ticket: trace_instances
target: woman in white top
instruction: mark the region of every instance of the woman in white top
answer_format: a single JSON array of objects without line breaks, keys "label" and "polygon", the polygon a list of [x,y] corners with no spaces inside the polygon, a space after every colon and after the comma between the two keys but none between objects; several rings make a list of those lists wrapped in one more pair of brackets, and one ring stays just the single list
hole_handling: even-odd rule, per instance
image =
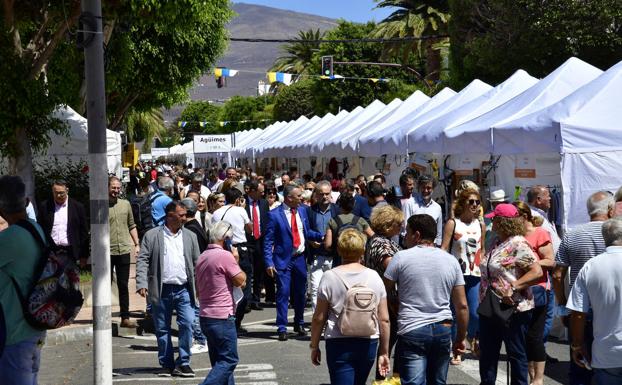
[{"label": "woman in white top", "polygon": [[[385,287],[381,278],[374,270],[364,267],[361,263],[365,251],[366,237],[356,229],[346,229],[338,236],[337,251],[342,259],[342,265],[325,272],[319,284],[317,306],[313,316],[311,332],[311,361],[316,366],[320,365],[321,355],[319,344],[322,331],[325,327],[326,359],[332,384],[349,385],[365,384],[370,371],[376,359],[376,353],[379,348],[378,369],[384,377],[389,371],[388,343],[389,335],[389,321]],[[347,298],[348,287],[361,283],[373,291],[376,307],[373,313],[376,321],[373,329],[366,335],[354,334],[345,322],[339,322],[345,319],[344,303]]]},{"label": "woman in white top", "polygon": [[[458,260],[464,275],[466,293],[469,309],[469,322],[466,335],[469,340],[472,353],[478,357],[479,351],[479,316],[477,312],[479,304],[478,296],[480,284],[480,260],[484,253],[484,246],[485,224],[479,220],[481,205],[480,195],[476,190],[467,189],[460,192],[454,207],[455,217],[448,220],[445,225],[442,244],[441,248],[455,256]],[[457,365],[461,363],[461,356],[454,356],[450,364]]]}]

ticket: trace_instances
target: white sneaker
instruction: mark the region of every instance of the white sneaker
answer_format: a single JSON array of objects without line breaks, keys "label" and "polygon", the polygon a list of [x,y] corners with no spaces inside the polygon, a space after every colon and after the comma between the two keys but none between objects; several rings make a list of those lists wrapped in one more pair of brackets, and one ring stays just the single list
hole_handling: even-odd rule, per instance
[{"label": "white sneaker", "polygon": [[194,343],[192,347],[191,348],[191,352],[193,355],[196,354],[207,353],[208,351],[208,346],[203,344]]}]

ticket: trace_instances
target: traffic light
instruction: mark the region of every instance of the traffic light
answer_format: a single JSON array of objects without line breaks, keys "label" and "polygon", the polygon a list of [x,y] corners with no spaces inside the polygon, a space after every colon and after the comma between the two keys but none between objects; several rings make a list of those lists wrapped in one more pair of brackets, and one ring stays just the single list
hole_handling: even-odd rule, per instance
[{"label": "traffic light", "polygon": [[322,76],[326,76],[331,77],[333,76],[333,56],[322,56],[321,60],[322,62]]}]

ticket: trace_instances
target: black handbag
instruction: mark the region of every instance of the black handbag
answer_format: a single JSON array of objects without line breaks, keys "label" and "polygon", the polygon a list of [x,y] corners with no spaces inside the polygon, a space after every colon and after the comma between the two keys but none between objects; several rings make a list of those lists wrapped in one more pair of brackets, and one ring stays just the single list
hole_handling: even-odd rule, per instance
[{"label": "black handbag", "polygon": [[[516,310],[516,305],[509,305],[503,302],[501,297],[498,296],[492,289],[491,281],[488,281],[488,286],[484,297],[477,310],[478,314],[483,317],[496,320],[502,322],[504,325],[508,324],[510,319]],[[490,255],[487,262],[487,273],[489,270]]]}]

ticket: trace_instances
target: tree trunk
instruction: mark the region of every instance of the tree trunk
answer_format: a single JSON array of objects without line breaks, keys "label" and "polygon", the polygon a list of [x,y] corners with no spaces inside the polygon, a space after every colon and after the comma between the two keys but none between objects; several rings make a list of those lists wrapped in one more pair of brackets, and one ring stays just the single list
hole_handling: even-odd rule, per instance
[{"label": "tree trunk", "polygon": [[35,202],[35,193],[34,195],[35,188],[32,156],[32,152],[29,139],[25,127],[17,129],[16,136],[17,153],[15,157],[9,157],[9,174],[21,176],[26,186],[26,196],[29,197],[32,202]]},{"label": "tree trunk", "polygon": [[425,42],[426,46],[425,45],[426,55],[426,79],[430,81],[436,81],[440,80],[441,66],[441,55],[440,50],[433,49],[433,45],[437,43],[436,39],[432,39]]}]

